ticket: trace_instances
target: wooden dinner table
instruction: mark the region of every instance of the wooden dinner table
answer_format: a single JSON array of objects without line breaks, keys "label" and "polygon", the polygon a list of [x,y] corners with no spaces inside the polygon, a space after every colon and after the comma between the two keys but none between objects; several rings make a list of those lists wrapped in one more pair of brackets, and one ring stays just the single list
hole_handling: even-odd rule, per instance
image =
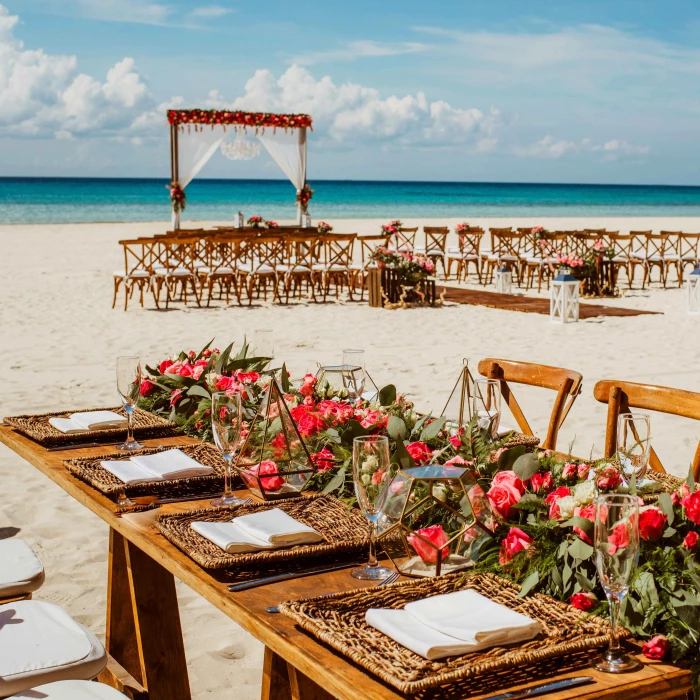
[{"label": "wooden dinner table", "polygon": [[[286,615],[268,613],[266,608],[283,601],[312,597],[325,593],[357,588],[366,584],[350,577],[349,569],[289,580],[239,592],[230,592],[226,585],[232,581],[224,573],[203,569],[153,528],[139,528],[120,517],[116,503],[70,473],[62,462],[68,458],[97,456],[112,450],[103,446],[51,452],[8,426],[0,426],[0,440],[109,525],[109,566],[106,616],[106,648],[110,656],[107,668],[98,679],[118,689],[135,700],[190,700],[191,694],[175,585],[176,578],[191,588],[263,643],[265,648],[261,687],[261,700],[356,700],[361,699],[394,700],[416,697],[404,695],[298,627]],[[510,687],[468,695],[471,700],[483,700],[497,692],[508,692],[538,683],[585,675],[593,676],[594,683],[541,696],[549,700],[571,698],[621,700],[673,700],[691,698],[691,675],[689,669],[663,662],[651,662],[639,656],[645,662],[641,670],[626,674],[606,674],[587,668],[530,678]],[[159,514],[206,507],[211,499],[163,504],[158,510]],[[148,447],[194,444],[198,441],[182,436],[144,441]],[[231,687],[228,698],[238,698],[237,688]]]}]

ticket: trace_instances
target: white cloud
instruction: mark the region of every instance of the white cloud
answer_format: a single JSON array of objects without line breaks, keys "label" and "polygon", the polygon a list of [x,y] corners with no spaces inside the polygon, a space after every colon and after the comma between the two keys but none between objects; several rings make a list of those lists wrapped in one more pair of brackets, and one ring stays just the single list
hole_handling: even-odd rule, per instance
[{"label": "white cloud", "polygon": [[41,50],[25,49],[23,43],[13,35],[19,20],[0,4],[0,133],[42,137],[52,135],[62,138],[83,134],[100,134],[107,135],[129,129],[133,123],[153,102],[148,87],[131,58],[125,58],[110,69],[104,82],[77,72],[77,60],[75,56],[48,55]]},{"label": "white cloud", "polygon": [[359,40],[348,43],[345,47],[323,51],[309,52],[295,56],[290,62],[295,65],[306,66],[324,62],[352,61],[362,58],[373,58],[409,54],[423,52],[431,47],[427,44],[412,42],[402,42],[393,44],[376,42],[368,40]]},{"label": "white cloud", "polygon": [[231,9],[218,5],[211,5],[209,6],[204,6],[194,9],[190,14],[191,17],[196,18],[216,18],[224,16],[232,12]]},{"label": "white cloud", "polygon": [[649,153],[651,147],[631,144],[623,140],[614,139],[601,144],[596,144],[590,138],[585,138],[577,142],[563,139],[556,139],[549,134],[536,142],[525,146],[518,146],[513,149],[514,154],[523,157],[543,159],[558,159],[568,154],[577,154],[586,152],[598,154],[606,161],[611,161],[626,157],[639,157]]}]

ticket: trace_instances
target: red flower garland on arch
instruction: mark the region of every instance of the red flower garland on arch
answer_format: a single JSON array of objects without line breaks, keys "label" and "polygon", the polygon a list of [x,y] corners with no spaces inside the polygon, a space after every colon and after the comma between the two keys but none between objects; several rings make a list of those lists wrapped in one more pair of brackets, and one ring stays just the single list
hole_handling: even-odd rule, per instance
[{"label": "red flower garland on arch", "polygon": [[166,189],[168,189],[173,208],[176,211],[183,211],[186,207],[186,196],[183,188],[179,184],[178,182],[172,182],[171,185],[166,185]]},{"label": "red flower garland on arch", "polygon": [[312,120],[310,116],[305,114],[279,114],[255,112],[192,109],[190,110],[167,110],[168,122],[172,125],[243,125],[253,127],[266,127],[292,129],[305,127],[312,128]]},{"label": "red flower garland on arch", "polygon": [[314,191],[310,188],[308,184],[305,184],[303,188],[299,191],[296,196],[296,200],[297,204],[301,204],[302,209],[305,210],[308,208],[308,204],[313,195]]}]

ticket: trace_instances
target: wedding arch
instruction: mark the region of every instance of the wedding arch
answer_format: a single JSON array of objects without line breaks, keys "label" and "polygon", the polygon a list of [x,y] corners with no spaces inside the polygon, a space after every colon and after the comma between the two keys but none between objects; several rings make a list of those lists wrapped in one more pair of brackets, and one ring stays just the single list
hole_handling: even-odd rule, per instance
[{"label": "wedding arch", "polygon": [[167,115],[170,127],[171,149],[171,177],[170,196],[172,204],[172,226],[175,230],[180,228],[180,215],[185,203],[185,189],[222,144],[232,129],[237,134],[247,134],[250,129],[297,189],[297,223],[301,224],[312,192],[306,182],[307,130],[312,128],[312,118],[305,114],[278,114],[251,112],[193,109],[189,110],[168,110]]}]

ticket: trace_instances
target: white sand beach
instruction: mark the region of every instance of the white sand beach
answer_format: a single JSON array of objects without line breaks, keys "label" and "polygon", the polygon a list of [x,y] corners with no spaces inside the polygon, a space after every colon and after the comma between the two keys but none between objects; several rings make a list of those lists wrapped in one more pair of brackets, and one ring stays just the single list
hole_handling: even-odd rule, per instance
[{"label": "white sand beach", "polygon": [[[112,273],[124,265],[118,240],[165,231],[165,223],[143,224],[91,224],[0,227],[0,415],[117,404],[113,360],[119,354],[138,354],[149,363],[184,349],[198,349],[214,337],[219,348],[260,328],[274,329],[276,357],[284,359],[295,378],[316,369],[316,363],[338,363],[342,348],[349,344],[366,349],[368,369],[378,385],[393,383],[422,409],[440,411],[466,357],[474,368],[481,358],[491,356],[567,367],[583,373],[584,389],[559,436],[560,450],[573,442],[574,454],[602,456],[607,407],[592,399],[594,382],[606,378],[652,383],[700,391],[700,318],[686,314],[686,288],[661,289],[656,281],[649,290],[632,289],[621,298],[594,302],[663,312],[659,315],[591,319],[567,326],[552,325],[547,316],[463,305],[396,311],[369,308],[366,303],[347,303],[229,306],[218,303],[210,309],[178,305],[167,312],[155,310],[152,300],[142,309],[135,298],[126,313],[119,302],[112,311]],[[107,568],[107,528],[101,521],[10,450],[0,446],[0,538],[17,533],[37,549],[48,575],[39,597],[62,605],[80,622],[103,635]],[[263,646],[184,585],[178,584],[193,698],[218,700],[234,696],[241,700],[259,697]],[[579,229],[700,231],[700,218],[600,218],[580,219],[469,219],[469,223],[486,227],[542,225],[549,229]],[[667,470],[685,476],[698,439],[697,429],[687,420],[653,415],[652,442]],[[544,435],[553,397],[548,391],[514,389],[534,429]],[[375,220],[331,221],[335,232],[377,233],[382,222]],[[404,225],[451,225],[458,220],[405,220]]]}]

